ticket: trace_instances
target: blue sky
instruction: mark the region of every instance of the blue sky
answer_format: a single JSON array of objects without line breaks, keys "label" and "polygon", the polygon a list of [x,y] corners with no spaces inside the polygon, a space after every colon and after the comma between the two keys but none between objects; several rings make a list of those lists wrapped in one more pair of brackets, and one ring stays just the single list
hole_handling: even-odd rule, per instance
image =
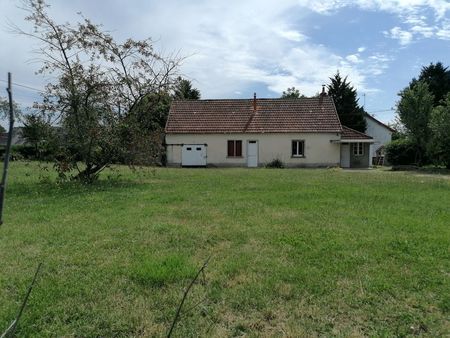
[{"label": "blue sky", "polygon": [[[235,1],[204,0],[190,1],[178,0],[154,1],[103,1],[76,0],[70,1],[48,1],[51,6],[50,11],[59,22],[76,20],[79,11],[97,23],[101,23],[119,39],[152,37],[156,41],[155,48],[166,54],[176,52],[187,57],[180,70],[201,92],[203,98],[250,98],[255,91],[259,97],[277,97],[288,87],[294,86],[308,96],[320,91],[322,85],[338,70],[352,82],[367,110],[383,121],[388,122],[394,118],[394,111],[388,111],[398,100],[397,93],[408,84],[412,77],[417,76],[422,66],[439,61],[450,66],[450,2],[441,0],[358,0],[354,1],[342,0],[327,1],[295,0],[263,1],[259,0]],[[20,1],[0,0],[0,58],[0,79],[6,79],[6,73],[11,70],[15,82],[39,89],[45,85],[45,79],[34,74],[39,65],[29,62],[35,56],[32,51],[36,43],[24,37],[14,36],[7,32],[7,21],[12,21],[27,29],[23,12],[18,8]],[[38,98],[36,92],[23,88],[15,87],[15,98],[20,104],[27,105]]]}]

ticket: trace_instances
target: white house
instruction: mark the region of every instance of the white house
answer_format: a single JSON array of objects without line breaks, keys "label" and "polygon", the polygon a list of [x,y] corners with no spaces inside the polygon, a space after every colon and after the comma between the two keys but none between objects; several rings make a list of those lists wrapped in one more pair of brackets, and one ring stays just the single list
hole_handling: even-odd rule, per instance
[{"label": "white house", "polygon": [[332,99],[322,93],[321,97],[296,99],[256,99],[256,94],[253,100],[175,100],[171,106],[165,130],[166,135],[167,165],[172,166],[242,166],[255,167],[262,166],[275,159],[280,159],[287,167],[326,167],[331,166],[354,167],[369,167],[369,147],[373,140],[370,136],[342,126]]},{"label": "white house", "polygon": [[[365,118],[367,123],[366,134],[372,137],[374,142],[370,146],[370,163],[372,164],[373,160],[377,157],[377,151],[383,150],[384,146],[389,143],[392,139],[392,133],[396,131],[387,125],[378,120],[374,117],[366,113]],[[380,152],[384,154],[384,150]]]}]

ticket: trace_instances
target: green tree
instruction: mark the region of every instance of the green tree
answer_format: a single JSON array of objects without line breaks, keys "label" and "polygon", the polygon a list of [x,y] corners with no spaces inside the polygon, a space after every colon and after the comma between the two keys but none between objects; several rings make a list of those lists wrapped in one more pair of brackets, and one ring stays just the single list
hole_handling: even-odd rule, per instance
[{"label": "green tree", "polygon": [[283,91],[281,98],[284,99],[295,99],[304,98],[305,96],[300,94],[300,91],[294,87],[290,87],[285,91]]},{"label": "green tree", "polygon": [[365,112],[363,108],[359,106],[358,102],[356,89],[347,81],[347,77],[342,78],[338,71],[330,80],[330,84],[327,85],[328,93],[333,99],[342,125],[343,125],[361,132],[365,132],[367,125],[365,117]]},{"label": "green tree", "polygon": [[432,111],[429,125],[432,133],[431,136],[431,142],[430,146],[432,157],[437,164],[444,164],[450,170],[450,93],[441,101],[442,105],[435,107]]},{"label": "green tree", "polygon": [[431,136],[429,125],[430,118],[433,107],[434,97],[430,91],[427,83],[419,81],[411,88],[407,88],[399,94],[401,98],[397,105],[397,112],[400,120],[405,127],[408,136],[416,145],[416,163],[420,165],[424,164],[426,161],[426,150]]},{"label": "green tree", "polygon": [[191,81],[178,77],[175,85],[174,92],[174,96],[173,94],[174,99],[182,99],[199,100],[201,96],[199,89],[193,88]]},{"label": "green tree", "polygon": [[25,115],[22,120],[24,125],[22,129],[22,137],[26,140],[29,145],[34,146],[35,154],[38,158],[40,153],[47,153],[54,152],[49,149],[57,146],[57,145],[55,128],[51,126],[50,122],[45,119],[42,115],[35,113],[33,114]]},{"label": "green tree", "polygon": [[447,66],[445,68],[441,62],[437,62],[436,64],[431,63],[430,65],[423,67],[419,76],[418,79],[413,79],[410,83],[409,87],[410,89],[415,86],[418,82],[422,81],[428,84],[430,92],[434,95],[434,106],[440,105],[440,103],[450,91],[450,71]]},{"label": "green tree", "polygon": [[[34,25],[33,33],[26,32],[17,28],[17,32],[34,38],[41,43],[39,51],[42,57],[43,63],[38,73],[46,74],[51,72],[53,81],[46,86],[42,102],[36,107],[45,114],[46,118],[53,116],[58,119],[61,135],[58,160],[55,165],[61,177],[70,177],[90,182],[94,180],[102,170],[111,164],[129,157],[131,149],[136,149],[135,139],[123,137],[125,135],[140,135],[139,140],[156,140],[148,130],[135,123],[136,110],[152,111],[154,100],[148,100],[149,95],[169,91],[176,81],[176,74],[180,60],[171,59],[156,53],[150,39],[144,40],[129,39],[118,43],[109,33],[102,31],[101,27],[84,18],[74,25],[69,23],[59,24],[47,13],[47,6],[43,0],[28,0],[26,9],[29,14],[25,19]],[[157,146],[148,148],[147,158],[156,158],[156,154],[151,153]],[[148,137],[143,136],[147,131]]]}]

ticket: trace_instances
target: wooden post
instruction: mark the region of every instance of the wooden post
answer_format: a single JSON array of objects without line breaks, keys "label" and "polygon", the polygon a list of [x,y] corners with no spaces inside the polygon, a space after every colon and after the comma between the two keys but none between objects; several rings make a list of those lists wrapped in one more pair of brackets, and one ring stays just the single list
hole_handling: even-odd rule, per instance
[{"label": "wooden post", "polygon": [[10,115],[9,118],[9,128],[7,141],[6,148],[4,156],[4,165],[2,179],[0,185],[0,225],[3,224],[3,211],[5,192],[8,170],[9,162],[11,150],[12,142],[12,136],[14,124],[14,115],[13,106],[11,78],[11,74],[9,71],[8,76],[8,85],[7,90],[8,94]]}]

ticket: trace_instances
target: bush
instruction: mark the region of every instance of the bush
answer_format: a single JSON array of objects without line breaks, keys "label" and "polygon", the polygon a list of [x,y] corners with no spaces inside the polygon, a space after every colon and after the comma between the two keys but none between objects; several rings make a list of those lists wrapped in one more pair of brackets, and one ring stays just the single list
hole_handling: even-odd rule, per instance
[{"label": "bush", "polygon": [[284,168],[284,165],[282,161],[278,159],[275,159],[265,165],[266,168]]},{"label": "bush", "polygon": [[416,156],[418,149],[417,145],[408,138],[404,138],[402,139],[398,139],[391,142],[386,146],[386,154],[387,160],[390,164],[395,165],[410,165],[415,164],[416,160]]},{"label": "bush", "polygon": [[[11,160],[34,159],[35,155],[35,151],[33,147],[28,146],[24,145],[13,145],[11,148]],[[0,149],[0,156],[3,161],[4,159],[5,154],[6,150],[6,147],[4,147]]]}]

